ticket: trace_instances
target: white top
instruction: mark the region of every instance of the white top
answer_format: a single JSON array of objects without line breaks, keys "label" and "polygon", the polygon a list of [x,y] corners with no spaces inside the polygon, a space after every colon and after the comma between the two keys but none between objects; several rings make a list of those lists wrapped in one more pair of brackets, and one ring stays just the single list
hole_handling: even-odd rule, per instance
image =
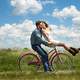
[{"label": "white top", "polygon": [[[61,42],[53,39],[53,35],[52,35],[51,31],[43,29],[42,32],[43,30],[43,35],[45,39],[45,40],[53,42],[53,44],[57,44]],[[46,35],[45,36],[45,34],[46,34]]]},{"label": "white top", "polygon": [[[53,37],[51,32],[48,30],[43,29],[42,32],[43,30],[43,35],[46,40],[49,41],[53,41]],[[46,35],[45,36],[45,34],[46,34]]]}]

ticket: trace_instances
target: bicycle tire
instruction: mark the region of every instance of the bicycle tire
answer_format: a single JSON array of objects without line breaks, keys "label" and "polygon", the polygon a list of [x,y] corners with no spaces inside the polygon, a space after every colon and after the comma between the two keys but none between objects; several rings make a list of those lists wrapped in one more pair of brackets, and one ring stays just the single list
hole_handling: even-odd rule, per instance
[{"label": "bicycle tire", "polygon": [[30,53],[26,53],[24,54],[18,58],[18,64],[20,71],[35,71],[37,69],[38,65],[36,64],[30,64],[31,61],[33,61],[37,63],[38,61],[39,63],[39,59],[36,54]]},{"label": "bicycle tire", "polygon": [[51,66],[54,72],[55,71],[63,71],[68,70],[66,71],[74,69],[73,68],[73,61],[71,57],[67,54],[63,53],[59,53],[54,56],[53,57],[51,61]]}]

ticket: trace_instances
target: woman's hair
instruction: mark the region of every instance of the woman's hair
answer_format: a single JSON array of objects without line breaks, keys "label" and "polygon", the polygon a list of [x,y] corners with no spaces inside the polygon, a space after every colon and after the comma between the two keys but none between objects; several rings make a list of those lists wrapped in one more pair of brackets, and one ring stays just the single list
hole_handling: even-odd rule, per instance
[{"label": "woman's hair", "polygon": [[47,23],[45,21],[42,21],[45,25],[47,29],[49,27]]},{"label": "woman's hair", "polygon": [[49,26],[45,21],[41,21],[45,24],[46,28],[47,28],[51,31],[52,30]]}]

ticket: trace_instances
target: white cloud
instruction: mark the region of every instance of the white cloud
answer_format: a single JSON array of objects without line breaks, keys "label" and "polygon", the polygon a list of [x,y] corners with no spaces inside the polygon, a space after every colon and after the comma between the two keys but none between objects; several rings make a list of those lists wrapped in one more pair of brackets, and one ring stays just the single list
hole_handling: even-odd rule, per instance
[{"label": "white cloud", "polygon": [[[70,39],[71,39],[71,42],[69,42],[73,45],[75,45],[80,47],[80,44],[77,43],[80,43],[79,40],[80,42],[80,10],[78,10],[76,6],[72,5],[71,6],[63,8],[62,10],[56,9],[54,10],[52,14],[54,18],[55,17],[59,19],[63,19],[63,20],[69,17],[70,17],[72,22],[72,26],[71,29],[67,29],[65,26],[66,29],[59,30],[58,32],[56,30],[56,33],[58,33],[62,36],[64,35],[65,36]],[[78,44],[79,45],[77,45],[77,44]]]},{"label": "white cloud", "polygon": [[11,0],[11,4],[14,8],[13,14],[18,15],[22,14],[33,13],[33,14],[37,13],[42,10],[43,7],[42,6],[37,0]]},{"label": "white cloud", "polygon": [[[65,27],[67,26],[62,25],[56,26],[58,25],[51,25],[51,28],[54,34],[64,36],[73,38],[71,37],[75,38],[76,37],[80,37],[80,33],[78,31],[79,29],[74,27],[70,28]],[[74,29],[75,29],[75,30],[74,31]]]},{"label": "white cloud", "polygon": [[79,25],[80,27],[80,16],[76,17],[75,16],[72,20],[75,25]]},{"label": "white cloud", "polygon": [[44,5],[49,4],[54,4],[56,2],[53,0],[43,0],[40,2]]},{"label": "white cloud", "polygon": [[34,30],[35,27],[32,21],[30,20],[26,20],[21,23],[17,24],[16,23],[12,24],[6,24],[0,27],[0,48],[5,47],[5,48],[8,47],[30,47],[30,37],[32,30]]},{"label": "white cloud", "polygon": [[55,9],[52,14],[52,16],[60,19],[64,19],[68,17],[71,17],[72,19],[72,23],[80,26],[80,10],[77,9],[76,6],[72,5],[71,6],[63,8],[61,11],[59,9]]},{"label": "white cloud", "polygon": [[55,17],[60,18],[72,17],[76,17],[80,16],[80,11],[73,5],[71,5],[71,6],[63,8],[61,11],[59,9],[55,9],[52,14],[54,18]]},{"label": "white cloud", "polygon": [[[10,47],[30,47],[30,36],[32,31],[34,30],[35,26],[33,23],[33,21],[29,20],[25,19],[27,20],[25,20],[21,23],[15,24],[17,23],[11,24],[6,24],[0,27],[0,48],[5,47],[5,48]],[[63,25],[60,25],[56,26],[58,25],[49,24],[52,29],[53,34],[52,32],[52,34],[53,38],[59,41],[64,42],[67,44],[69,44],[73,46],[80,47],[79,40],[80,42],[80,29],[77,27],[72,26],[71,28],[67,27]]]}]

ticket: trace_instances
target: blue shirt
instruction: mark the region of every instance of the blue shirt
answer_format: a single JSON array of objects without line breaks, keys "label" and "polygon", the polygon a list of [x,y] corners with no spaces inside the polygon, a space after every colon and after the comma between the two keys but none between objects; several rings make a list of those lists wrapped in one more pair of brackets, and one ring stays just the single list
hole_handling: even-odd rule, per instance
[{"label": "blue shirt", "polygon": [[42,34],[41,30],[40,30],[36,28],[32,33],[31,35],[30,42],[31,40],[31,45],[38,45],[45,44],[43,45],[48,46],[48,42],[43,40],[42,38]]}]

